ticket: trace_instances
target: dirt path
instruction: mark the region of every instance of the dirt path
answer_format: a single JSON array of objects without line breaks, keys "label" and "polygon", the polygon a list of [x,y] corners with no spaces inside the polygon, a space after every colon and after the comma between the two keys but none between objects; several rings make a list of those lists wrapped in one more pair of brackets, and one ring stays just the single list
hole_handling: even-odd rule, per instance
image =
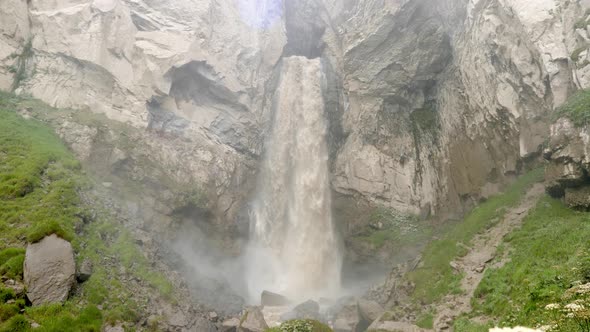
[{"label": "dirt path", "polygon": [[444,298],[441,305],[438,306],[437,314],[434,324],[435,331],[452,331],[452,323],[454,319],[460,315],[471,311],[471,300],[475,290],[483,278],[484,272],[489,263],[495,258],[496,252],[504,237],[522,224],[523,219],[527,215],[529,210],[533,208],[538,200],[544,193],[544,188],[543,184],[535,184],[526,194],[520,205],[508,210],[501,222],[474,238],[468,254],[461,258],[451,263],[456,272],[465,275],[460,285],[464,293],[457,295],[449,295]]}]

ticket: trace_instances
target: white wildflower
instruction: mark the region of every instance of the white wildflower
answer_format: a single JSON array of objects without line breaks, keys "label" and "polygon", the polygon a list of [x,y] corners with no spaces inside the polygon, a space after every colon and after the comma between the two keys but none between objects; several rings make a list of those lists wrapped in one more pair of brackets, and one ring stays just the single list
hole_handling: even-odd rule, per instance
[{"label": "white wildflower", "polygon": [[488,331],[490,332],[543,332],[542,330],[526,328],[527,327],[516,327],[512,328],[493,328]]},{"label": "white wildflower", "polygon": [[564,307],[565,310],[571,312],[576,312],[584,310],[584,306],[582,304],[574,303],[570,303]]},{"label": "white wildflower", "polygon": [[547,310],[555,310],[560,309],[560,305],[556,303],[552,303],[545,306],[546,311]]}]

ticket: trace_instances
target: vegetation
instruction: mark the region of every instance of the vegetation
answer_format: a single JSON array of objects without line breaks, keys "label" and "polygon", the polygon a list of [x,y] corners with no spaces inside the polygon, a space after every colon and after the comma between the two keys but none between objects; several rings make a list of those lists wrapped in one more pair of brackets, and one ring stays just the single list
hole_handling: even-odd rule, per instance
[{"label": "vegetation", "polygon": [[283,323],[278,327],[271,328],[266,330],[266,332],[333,332],[327,325],[315,320],[292,320]]},{"label": "vegetation", "polygon": [[576,126],[580,127],[588,125],[590,122],[590,90],[581,90],[576,93],[569,98],[564,105],[559,108],[557,114],[560,117],[566,117],[570,119]]},{"label": "vegetation", "polygon": [[460,283],[462,276],[454,272],[450,264],[453,260],[466,254],[470,242],[476,234],[495,225],[504,215],[507,209],[518,204],[528,188],[543,178],[543,169],[536,169],[520,177],[505,193],[491,198],[476,208],[461,222],[450,226],[439,239],[430,243],[425,250],[422,257],[422,266],[406,275],[416,286],[412,296],[415,301],[424,304],[431,304],[448,294],[460,292]]},{"label": "vegetation", "polygon": [[425,313],[417,317],[416,324],[418,327],[426,329],[433,329],[434,323],[434,317],[433,313],[429,312],[430,313]]},{"label": "vegetation", "polygon": [[374,249],[379,249],[387,245],[392,251],[417,242],[421,242],[427,240],[431,234],[431,228],[426,222],[422,222],[415,216],[399,213],[383,206],[379,206],[372,211],[370,218],[370,223],[371,227],[357,236],[357,240],[370,244]]},{"label": "vegetation", "polygon": [[[470,315],[484,315],[491,318],[500,325],[547,326],[553,327],[552,331],[590,331],[590,269],[590,241],[590,215],[586,212],[578,212],[568,209],[562,202],[547,197],[539,201],[535,209],[526,217],[523,227],[506,237],[505,241],[510,248],[508,263],[501,268],[488,270],[476,291],[473,301],[474,312]],[[460,324],[478,326],[465,320],[456,322],[456,326]],[[473,331],[473,329],[455,329],[459,331]]]},{"label": "vegetation", "polygon": [[80,164],[47,125],[35,120],[26,120],[13,111],[24,107],[42,108],[44,112],[50,112],[54,109],[36,101],[23,99],[0,92],[0,276],[22,281],[24,255],[26,243],[39,241],[48,234],[55,234],[72,242],[78,261],[89,260],[93,263],[93,273],[89,280],[79,286],[72,298],[63,305],[49,305],[32,308],[25,306],[24,300],[9,289],[0,287],[0,331],[29,331],[33,322],[41,325],[34,331],[100,331],[103,322],[128,322],[132,324],[138,320],[141,310],[147,303],[140,302],[143,297],[121,281],[127,275],[152,287],[164,297],[171,299],[173,287],[164,277],[151,269],[148,261],[137,248],[130,235],[109,212],[98,207],[86,205],[82,198],[85,192],[91,188],[91,182],[83,175]]}]

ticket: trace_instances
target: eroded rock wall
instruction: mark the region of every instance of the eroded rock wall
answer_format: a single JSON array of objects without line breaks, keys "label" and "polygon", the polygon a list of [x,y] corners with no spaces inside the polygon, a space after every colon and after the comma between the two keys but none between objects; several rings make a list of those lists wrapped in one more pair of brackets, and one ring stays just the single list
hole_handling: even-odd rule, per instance
[{"label": "eroded rock wall", "polygon": [[[129,173],[145,182],[158,179],[141,173],[143,157],[172,180],[204,189],[217,223],[235,224],[249,199],[272,116],[272,95],[278,84],[277,66],[283,56],[297,55],[320,59],[327,83],[324,89],[325,109],[330,122],[330,155],[333,190],[337,193],[336,206],[344,201],[386,206],[406,213],[452,215],[471,203],[494,193],[521,170],[523,161],[536,156],[549,132],[549,114],[576,89],[590,85],[587,18],[588,1],[546,0],[365,0],[281,1],[125,0],[4,0],[0,5],[0,89],[30,94],[58,107],[90,110],[122,125],[112,140],[127,127],[139,132],[132,135],[139,151],[126,151],[117,145],[118,163],[105,163],[105,172],[117,165],[133,165]],[[79,130],[68,130],[81,124],[75,118],[59,124],[61,134],[85,160],[93,160],[106,136],[86,121]],[[346,232],[359,221],[344,219]]]}]

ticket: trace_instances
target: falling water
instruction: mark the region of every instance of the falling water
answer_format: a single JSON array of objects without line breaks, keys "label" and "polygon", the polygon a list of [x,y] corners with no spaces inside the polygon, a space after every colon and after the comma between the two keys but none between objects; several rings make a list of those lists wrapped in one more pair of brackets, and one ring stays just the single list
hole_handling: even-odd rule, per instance
[{"label": "falling water", "polygon": [[257,296],[264,289],[281,293],[294,300],[314,298],[333,295],[340,287],[341,258],[338,241],[332,220],[326,136],[327,132],[322,91],[323,76],[319,59],[310,60],[304,57],[288,57],[283,60],[280,82],[274,98],[275,111],[272,132],[266,146],[266,152],[260,175],[257,199],[253,203],[251,236],[254,246],[253,250],[256,261],[249,277],[250,292]]}]

